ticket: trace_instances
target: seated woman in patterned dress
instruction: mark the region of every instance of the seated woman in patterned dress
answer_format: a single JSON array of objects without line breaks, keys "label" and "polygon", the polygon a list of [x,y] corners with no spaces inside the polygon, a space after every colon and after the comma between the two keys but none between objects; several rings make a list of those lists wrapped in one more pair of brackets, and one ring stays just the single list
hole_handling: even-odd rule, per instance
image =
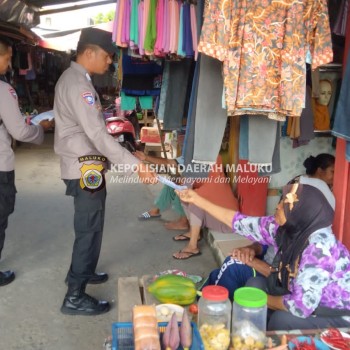
[{"label": "seated woman in patterned dress", "polygon": [[333,327],[350,327],[350,254],[346,247],[335,238],[332,229],[332,225],[334,212],[322,192],[314,187],[301,184],[294,184],[283,187],[283,196],[276,209],[274,216],[258,217],[250,217],[233,210],[222,208],[206,200],[193,191],[189,190],[178,192],[180,199],[185,202],[194,204],[206,211],[225,224],[231,226],[233,231],[253,241],[266,245],[273,246],[275,255],[270,274],[266,277],[259,277],[249,280],[247,284],[262,288],[267,292],[269,313],[268,330],[307,329]]}]

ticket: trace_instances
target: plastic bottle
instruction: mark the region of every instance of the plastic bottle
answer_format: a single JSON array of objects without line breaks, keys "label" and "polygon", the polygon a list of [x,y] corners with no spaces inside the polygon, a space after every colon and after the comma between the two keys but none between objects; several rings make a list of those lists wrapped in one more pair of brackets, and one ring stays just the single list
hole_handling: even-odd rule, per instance
[{"label": "plastic bottle", "polygon": [[267,294],[263,291],[259,289],[251,287],[243,287],[236,290],[234,294],[234,300],[232,310],[232,327],[231,331],[233,348],[237,348],[248,347],[252,349],[264,349],[266,337],[265,338],[267,311]]},{"label": "plastic bottle", "polygon": [[229,294],[227,289],[221,286],[205,286],[202,291],[202,296],[199,300],[198,305],[198,323],[199,329],[205,350],[227,350],[229,346],[230,342],[231,307],[231,303],[228,297]]}]

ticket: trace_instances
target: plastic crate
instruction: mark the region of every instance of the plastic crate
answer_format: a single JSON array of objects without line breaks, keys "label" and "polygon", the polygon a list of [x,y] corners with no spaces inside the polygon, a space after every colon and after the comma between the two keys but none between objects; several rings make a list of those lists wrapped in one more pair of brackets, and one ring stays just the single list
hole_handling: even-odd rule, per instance
[{"label": "plastic crate", "polygon": [[[133,323],[112,323],[112,350],[134,350]],[[195,323],[191,322],[192,330],[192,345],[189,350],[204,350],[204,346],[201,339],[198,329]],[[158,323],[158,327],[160,335],[160,340],[161,342],[167,323],[168,322],[161,322],[163,323]],[[179,350],[183,349],[181,346],[177,349]]]}]

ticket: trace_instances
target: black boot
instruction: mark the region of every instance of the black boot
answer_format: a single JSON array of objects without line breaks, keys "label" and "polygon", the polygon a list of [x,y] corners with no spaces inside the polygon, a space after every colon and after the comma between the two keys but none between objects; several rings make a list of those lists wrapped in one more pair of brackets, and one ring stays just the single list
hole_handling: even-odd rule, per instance
[{"label": "black boot", "polygon": [[[101,273],[94,273],[90,279],[89,279],[87,283],[90,284],[101,284],[107,281],[109,277],[107,273],[103,273],[103,272]],[[68,275],[67,275],[65,280],[65,284],[68,285]]]},{"label": "black boot", "polygon": [[0,270],[0,286],[4,286],[12,282],[15,278],[15,273],[13,271],[9,271],[1,272]]},{"label": "black boot", "polygon": [[109,303],[106,301],[100,301],[85,293],[85,286],[73,285],[69,287],[61,308],[61,312],[64,314],[73,315],[97,315],[105,313],[109,311],[110,307]]}]

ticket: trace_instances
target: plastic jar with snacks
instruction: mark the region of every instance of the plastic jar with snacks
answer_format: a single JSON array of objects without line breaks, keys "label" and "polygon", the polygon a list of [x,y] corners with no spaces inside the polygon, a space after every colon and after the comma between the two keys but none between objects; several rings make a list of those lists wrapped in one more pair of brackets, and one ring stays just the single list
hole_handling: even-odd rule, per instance
[{"label": "plastic jar with snacks", "polygon": [[231,303],[228,297],[229,295],[228,291],[225,287],[213,285],[215,286],[205,286],[202,291],[202,296],[199,300],[198,305],[198,322],[199,330],[204,346],[205,350],[227,350],[229,346],[230,342],[231,305]]},{"label": "plastic jar with snacks", "polygon": [[266,336],[267,302],[267,294],[263,291],[259,289],[251,287],[243,287],[236,290],[234,294],[234,300],[232,310],[232,327],[231,331],[232,337],[232,348],[236,350],[246,349],[247,350],[259,350],[265,348]]}]

